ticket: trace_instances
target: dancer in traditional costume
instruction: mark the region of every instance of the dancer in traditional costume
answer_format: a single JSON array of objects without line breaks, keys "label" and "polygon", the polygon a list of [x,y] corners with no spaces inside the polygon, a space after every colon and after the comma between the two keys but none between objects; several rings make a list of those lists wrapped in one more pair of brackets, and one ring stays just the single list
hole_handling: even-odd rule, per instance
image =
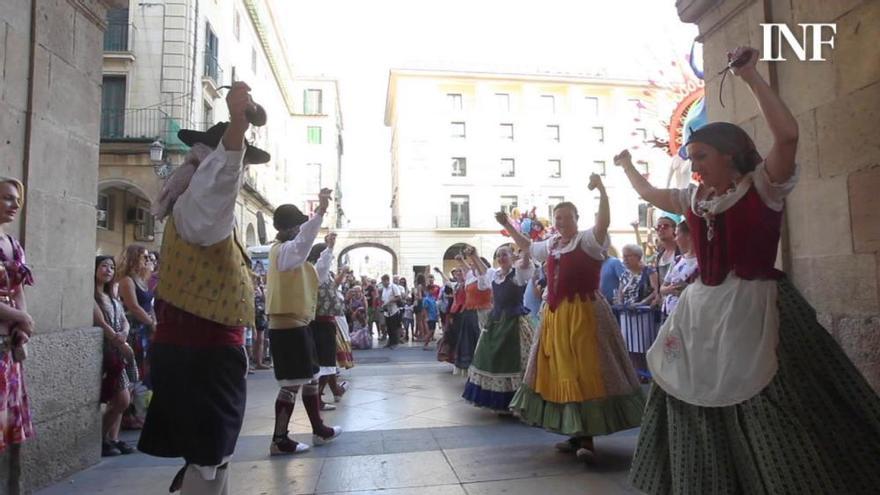
[{"label": "dancer in traditional costume", "polygon": [[565,201],[554,207],[556,233],[547,240],[533,243],[514,228],[506,215],[498,214],[498,221],[511,235],[521,249],[539,261],[546,261],[547,299],[543,309],[540,332],[531,355],[525,380],[511,402],[511,409],[526,423],[569,436],[570,440],[557,445],[557,449],[576,452],[579,458],[589,461],[594,457],[593,437],[635,427],[640,424],[644,401],[637,377],[628,356],[619,328],[605,299],[599,291],[599,278],[604,252],[608,245],[607,231],[610,220],[607,194],[599,176],[592,174],[589,187],[600,192],[600,203],[596,226],[585,231],[578,231],[576,206]]},{"label": "dancer in traditional costume", "polygon": [[615,158],[639,194],[657,207],[686,215],[699,264],[700,278],[686,288],[647,355],[653,380],[630,477],[634,486],[651,494],[735,494],[822,493],[857,494],[877,493],[880,482],[880,400],[829,333],[817,321],[815,311],[784,274],[774,268],[783,220],[784,198],[796,186],[798,125],[788,108],[756,70],[758,51],[739,47],[731,55],[734,74],[742,78],[755,97],[772,137],[772,147],[764,160],[743,128],[724,122],[711,123],[693,132],[685,145],[701,184],[684,190],[654,188],[636,171],[626,150]]},{"label": "dancer in traditional costume", "polygon": [[244,329],[255,322],[251,264],[235,230],[235,206],[246,165],[269,162],[270,155],[244,142],[244,135],[250,125],[246,114],[255,106],[249,95],[250,88],[242,81],[233,84],[226,98],[231,122],[218,124],[204,132],[183,130],[178,133],[180,140],[191,147],[184,164],[177,168],[165,184],[154,211],[160,220],[167,217],[161,251],[162,264],[156,304],[157,325],[151,350],[152,397],[138,447],[141,452],[160,457],[183,457],[186,464],[172,483],[171,492],[180,489],[186,494],[216,494],[228,492],[228,467],[242,424],[245,407],[247,362],[244,346]]},{"label": "dancer in traditional costume", "polygon": [[509,413],[509,404],[522,382],[522,377],[532,340],[532,328],[526,316],[528,312],[523,305],[524,289],[535,271],[527,250],[515,266],[511,247],[503,246],[496,250],[495,259],[499,266],[488,270],[479,281],[480,288],[491,287],[493,295],[493,307],[487,320],[485,331],[481,333],[472,364],[468,371],[468,380],[462,397],[477,406],[505,413]]},{"label": "dancer in traditional costume", "polygon": [[[288,435],[289,421],[292,414],[297,394],[302,387],[302,400],[312,428],[313,442],[317,445],[322,445],[338,437],[342,430],[339,426],[327,427],[322,420],[318,381],[322,368],[330,367],[335,374],[335,327],[326,335],[315,336],[315,328],[310,324],[315,320],[322,274],[328,273],[332,252],[322,255],[317,267],[308,261],[310,253],[330,201],[331,190],[323,188],[319,194],[319,206],[310,220],[293,204],[280,205],[274,212],[273,224],[278,233],[269,253],[266,306],[269,323],[273,369],[280,388],[275,404],[275,427],[270,449],[270,455],[296,454],[308,450],[310,446],[292,440]],[[330,348],[320,352],[316,344],[317,339],[329,342]]]},{"label": "dancer in traditional costume", "polygon": [[465,302],[462,310],[458,316],[456,352],[454,365],[460,374],[466,374],[473,360],[475,350],[483,327],[488,317],[488,313],[492,306],[492,291],[490,287],[481,288],[479,281],[481,274],[487,268],[472,247],[467,247],[463,254],[470,269],[465,276]]},{"label": "dancer in traditional costume", "polygon": [[339,333],[337,318],[344,318],[344,301],[339,294],[338,285],[344,276],[337,278],[330,270],[333,260],[333,249],[335,245],[336,234],[332,233],[326,236],[324,243],[320,243],[313,245],[306,261],[314,264],[318,277],[318,284],[317,306],[315,320],[310,323],[318,356],[320,369],[319,374],[319,397],[321,397],[321,410],[336,410],[335,405],[323,402],[323,396],[326,385],[330,386],[335,402],[339,402],[347,386],[347,382],[338,383],[337,378],[338,369],[337,364]]}]

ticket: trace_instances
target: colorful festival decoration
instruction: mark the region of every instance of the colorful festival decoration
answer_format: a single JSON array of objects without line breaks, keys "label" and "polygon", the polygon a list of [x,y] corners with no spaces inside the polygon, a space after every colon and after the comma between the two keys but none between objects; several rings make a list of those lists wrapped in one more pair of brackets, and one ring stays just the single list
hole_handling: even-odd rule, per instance
[{"label": "colorful festival decoration", "polygon": [[[540,241],[546,239],[556,231],[549,219],[543,218],[538,218],[536,211],[537,207],[533,207],[529,212],[520,212],[518,208],[513,208],[509,215],[512,225],[520,232],[533,241]],[[502,229],[501,234],[510,238],[510,234],[506,229]]]}]

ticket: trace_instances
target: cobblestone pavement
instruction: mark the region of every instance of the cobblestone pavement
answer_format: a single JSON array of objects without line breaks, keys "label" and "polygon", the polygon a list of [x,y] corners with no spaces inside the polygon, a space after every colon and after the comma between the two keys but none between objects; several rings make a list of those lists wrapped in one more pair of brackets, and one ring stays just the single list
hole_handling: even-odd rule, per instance
[{"label": "cobblestone pavement", "polygon": [[[581,465],[573,456],[557,453],[552,446],[563,438],[468,405],[460,398],[465,378],[451,375],[451,365],[435,362],[435,353],[422,351],[417,344],[390,351],[379,349],[355,352],[356,368],[343,372],[351,387],[335,411],[323,413],[326,424],[343,426],[345,433],[335,442],[294,457],[269,457],[268,450],[273,427],[274,401],[278,389],[271,371],[260,371],[249,376],[247,409],[244,424],[231,467],[231,494],[303,494],[462,495],[603,494],[636,493],[625,481],[636,439],[637,429],[597,439],[598,463],[592,466]],[[180,459],[161,459],[138,453],[109,459],[41,491],[40,495],[73,494],[163,494],[182,463]],[[311,444],[310,428],[303,406],[298,400],[290,428],[296,440]],[[125,432],[123,439],[135,443],[138,432]]]}]

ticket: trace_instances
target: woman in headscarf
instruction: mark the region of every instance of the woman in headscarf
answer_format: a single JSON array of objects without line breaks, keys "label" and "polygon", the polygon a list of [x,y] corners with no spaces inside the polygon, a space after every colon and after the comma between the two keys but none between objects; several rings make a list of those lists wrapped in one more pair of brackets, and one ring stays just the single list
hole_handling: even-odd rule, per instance
[{"label": "woman in headscarf", "polygon": [[880,483],[880,400],[828,332],[816,320],[815,311],[775,265],[783,218],[784,198],[796,186],[798,125],[788,108],[757,71],[758,50],[740,47],[729,56],[742,63],[731,70],[745,82],[756,99],[773,140],[768,155],[762,159],[749,135],[740,127],[726,122],[711,123],[693,132],[685,145],[700,184],[684,189],[655,189],[636,171],[627,150],[615,157],[639,195],[661,209],[687,215],[700,272],[699,279],[685,290],[646,356],[653,378],[630,478],[635,487],[651,494],[761,493],[875,493]]}]

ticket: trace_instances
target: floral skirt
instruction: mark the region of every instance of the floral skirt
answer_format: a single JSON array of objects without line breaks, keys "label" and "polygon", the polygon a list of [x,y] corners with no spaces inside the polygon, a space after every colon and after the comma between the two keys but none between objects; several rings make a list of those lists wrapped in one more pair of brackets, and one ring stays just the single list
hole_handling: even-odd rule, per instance
[{"label": "floral skirt", "polygon": [[475,353],[473,362],[468,371],[468,378],[463,395],[464,399],[478,407],[483,407],[499,411],[507,411],[511,400],[522,383],[522,377],[532,340],[533,331],[528,319],[524,316],[504,316],[496,320],[489,319],[486,330],[481,335]]},{"label": "floral skirt", "polygon": [[880,400],[831,335],[817,322],[814,310],[786,278],[778,284],[779,342],[777,349],[778,371],[768,386],[757,395],[736,405],[724,407],[701,407],[675,399],[654,383],[650,391],[630,477],[634,487],[651,494],[731,494],[824,493],[861,494],[876,493],[880,484]]},{"label": "floral skirt", "polygon": [[0,452],[5,451],[8,445],[21,443],[25,440],[34,436],[28,402],[28,398],[24,380],[22,364],[13,361],[11,351],[0,351]]}]

